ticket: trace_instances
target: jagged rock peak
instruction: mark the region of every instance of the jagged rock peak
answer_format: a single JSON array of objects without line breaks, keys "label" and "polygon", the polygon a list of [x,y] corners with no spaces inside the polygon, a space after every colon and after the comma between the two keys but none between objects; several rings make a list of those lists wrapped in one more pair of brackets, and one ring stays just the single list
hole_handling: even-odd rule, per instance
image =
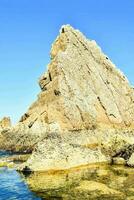
[{"label": "jagged rock peak", "polygon": [[[52,87],[54,95],[59,97],[59,101],[63,96],[64,100],[64,106],[63,110],[66,110],[67,114],[65,118],[70,119],[70,124],[72,123],[76,129],[81,129],[83,125],[88,128],[90,123],[96,123],[101,122],[107,124],[119,124],[125,126],[131,126],[134,113],[134,102],[133,104],[134,93],[126,77],[115,66],[106,55],[102,52],[100,47],[92,40],[88,40],[80,31],[76,30],[69,25],[66,25],[61,28],[59,35],[53,44],[51,50],[51,62],[48,66],[48,70],[41,78],[39,82],[42,91],[47,93],[50,92],[52,96]],[[44,94],[40,95],[41,99]],[[74,120],[76,122],[73,124]]]},{"label": "jagged rock peak", "polygon": [[116,73],[118,74],[119,72],[119,76],[120,76],[128,82],[128,81],[124,74],[118,69],[117,68],[111,61],[108,56],[103,53],[101,49],[97,44],[95,40],[91,40],[85,37],[78,29],[74,29],[71,25],[67,24],[62,26],[59,32],[60,33],[53,44],[51,50],[50,55],[51,53],[51,58],[53,59],[58,53],[63,51],[63,53],[70,44],[71,46],[70,48],[74,49],[74,46],[80,48],[78,47],[83,46],[83,50],[85,50],[89,51],[89,52],[97,62],[104,64],[104,62],[106,62],[108,63],[110,68],[116,68]]}]

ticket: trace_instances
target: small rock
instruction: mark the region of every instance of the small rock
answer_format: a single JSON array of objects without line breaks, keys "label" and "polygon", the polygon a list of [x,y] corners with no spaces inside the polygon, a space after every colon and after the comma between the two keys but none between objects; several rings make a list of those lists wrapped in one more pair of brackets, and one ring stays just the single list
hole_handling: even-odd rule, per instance
[{"label": "small rock", "polygon": [[0,129],[6,129],[11,127],[11,121],[10,117],[5,117],[1,120],[0,121]]},{"label": "small rock", "polygon": [[125,165],[126,163],[125,159],[120,157],[114,157],[112,161],[113,161],[113,164],[120,165]]},{"label": "small rock", "polygon": [[128,165],[130,166],[134,166],[134,153],[132,153],[132,154],[127,162]]}]

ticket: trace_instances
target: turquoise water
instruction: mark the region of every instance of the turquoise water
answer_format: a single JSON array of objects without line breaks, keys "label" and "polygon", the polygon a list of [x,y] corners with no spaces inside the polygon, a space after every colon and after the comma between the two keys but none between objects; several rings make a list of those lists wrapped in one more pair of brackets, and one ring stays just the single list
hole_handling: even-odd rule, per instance
[{"label": "turquoise water", "polygon": [[[27,185],[24,181],[20,174],[14,170],[12,169],[4,168],[0,168],[0,200],[39,200],[42,198],[37,197],[34,193],[29,190]],[[0,152],[0,157],[4,157],[10,154],[6,152]]]}]

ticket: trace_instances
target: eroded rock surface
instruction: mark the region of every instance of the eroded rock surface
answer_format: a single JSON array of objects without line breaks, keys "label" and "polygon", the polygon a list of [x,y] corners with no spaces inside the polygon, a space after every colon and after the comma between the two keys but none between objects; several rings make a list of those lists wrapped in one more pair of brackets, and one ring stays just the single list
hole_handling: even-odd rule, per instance
[{"label": "eroded rock surface", "polygon": [[[34,152],[28,160],[26,164],[32,170],[51,170],[64,169],[94,162],[107,161],[113,156],[120,152],[126,145],[134,144],[134,121],[134,90],[130,85],[126,78],[115,66],[110,60],[101,50],[98,46],[95,41],[87,39],[82,33],[68,25],[61,27],[59,35],[52,46],[51,53],[51,61],[46,72],[41,76],[39,83],[41,91],[36,102],[32,104],[27,112],[21,118],[19,123],[9,131],[2,134],[5,139],[2,147],[16,151]],[[120,134],[124,136],[122,140]]]},{"label": "eroded rock surface", "polygon": [[[10,117],[5,117],[1,119],[0,122],[0,143],[3,144],[3,138],[4,140],[2,133],[2,132],[6,132],[9,131],[10,127],[11,129],[11,121]],[[5,146],[5,145],[4,144],[4,146]]]},{"label": "eroded rock surface", "polygon": [[11,126],[11,119],[8,117],[4,117],[4,118],[0,120],[0,131],[4,129],[10,128]]}]

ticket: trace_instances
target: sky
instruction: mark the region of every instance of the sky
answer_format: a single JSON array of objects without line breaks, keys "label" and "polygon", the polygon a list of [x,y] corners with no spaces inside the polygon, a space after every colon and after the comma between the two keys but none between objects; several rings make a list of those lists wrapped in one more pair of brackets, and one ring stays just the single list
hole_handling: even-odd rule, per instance
[{"label": "sky", "polygon": [[134,0],[53,0],[0,0],[0,119],[4,116],[10,116],[13,123],[16,123],[20,118],[22,114],[26,112],[31,103],[35,101],[40,90],[38,84],[38,80],[41,75],[47,69],[47,65],[50,61],[49,54],[51,47],[51,45],[57,36],[60,28],[64,24],[69,24],[83,32],[89,39],[94,39],[101,47],[104,52],[124,73],[134,86]]}]

